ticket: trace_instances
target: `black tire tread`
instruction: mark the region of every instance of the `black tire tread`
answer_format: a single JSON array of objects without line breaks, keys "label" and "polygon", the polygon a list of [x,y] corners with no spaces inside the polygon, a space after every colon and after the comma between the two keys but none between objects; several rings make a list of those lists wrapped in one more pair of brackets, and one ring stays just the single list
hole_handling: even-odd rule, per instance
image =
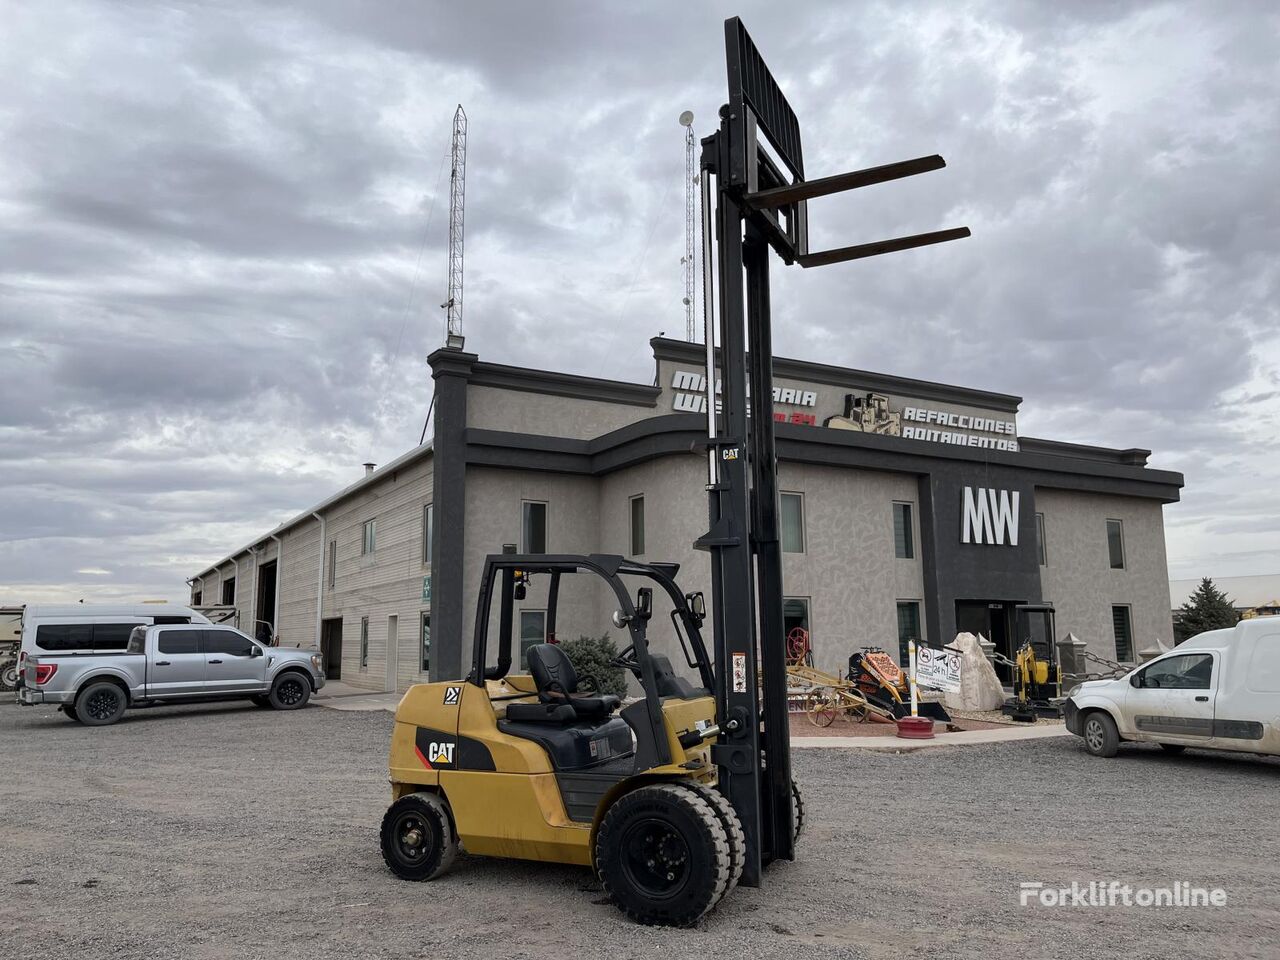
[{"label": "black tire tread", "polygon": [[740,819],[728,799],[714,786],[691,780],[686,786],[704,798],[717,813],[725,830],[729,844],[730,860],[730,875],[721,899],[736,887],[741,876],[746,858],[746,843],[745,834]]},{"label": "black tire tread", "polygon": [[799,840],[805,825],[805,804],[797,782],[793,779],[791,783],[791,787],[793,810],[793,821],[794,825],[793,842]]},{"label": "black tire tread", "polygon": [[[78,691],[73,704],[73,709],[76,721],[89,726],[98,726],[111,725],[119,721],[127,710],[129,705],[129,697],[127,691],[118,683],[112,680],[99,679],[90,681]],[[103,686],[113,687],[118,693],[122,702],[122,706],[119,712],[113,719],[106,721],[99,721],[88,717],[85,711],[81,709],[81,704],[94,689]]]},{"label": "black tire tread", "polygon": [[[433,880],[443,875],[452,867],[459,849],[459,840],[453,828],[452,821],[444,802],[437,794],[425,792],[416,792],[405,796],[390,805],[384,815],[380,832],[380,847],[382,855],[389,868],[395,873],[388,847],[388,830],[390,821],[406,802],[418,805],[437,820],[445,839],[439,861],[429,873],[419,878],[414,882],[423,882]],[[401,879],[416,880],[400,874],[396,873]]]},{"label": "black tire tread", "polygon": [[[731,872],[730,842],[719,815],[706,799],[686,784],[678,783],[656,783],[638,788],[619,799],[605,815],[597,835],[597,871],[605,893],[633,921],[646,925],[692,926],[718,903],[727,888]],[[683,806],[698,819],[711,839],[711,852],[716,880],[710,896],[705,897],[702,902],[682,902],[685,910],[678,915],[658,917],[640,913],[624,903],[610,887],[604,867],[610,852],[612,830],[617,827],[611,819],[619,804],[646,791],[662,792],[675,802]]]}]

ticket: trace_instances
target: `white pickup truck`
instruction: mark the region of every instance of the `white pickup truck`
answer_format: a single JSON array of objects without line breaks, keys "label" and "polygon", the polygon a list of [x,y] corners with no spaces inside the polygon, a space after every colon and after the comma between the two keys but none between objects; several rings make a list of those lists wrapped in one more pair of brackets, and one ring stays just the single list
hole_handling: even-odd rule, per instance
[{"label": "white pickup truck", "polygon": [[118,721],[128,707],[152,704],[247,698],[258,704],[284,710],[301,708],[326,682],[319,650],[268,648],[228,625],[194,624],[142,626],[134,627],[124,653],[65,656],[30,655],[25,662],[25,681],[18,698],[24,705],[56,703],[71,718],[87,725],[106,725]]},{"label": "white pickup truck", "polygon": [[1114,757],[1122,741],[1153,742],[1174,753],[1192,747],[1280,755],[1280,617],[1260,617],[1241,621],[1233,628],[1202,633],[1118,679],[1087,681],[1069,690],[1063,709],[1068,730],[1082,738],[1087,752],[1100,757]]}]

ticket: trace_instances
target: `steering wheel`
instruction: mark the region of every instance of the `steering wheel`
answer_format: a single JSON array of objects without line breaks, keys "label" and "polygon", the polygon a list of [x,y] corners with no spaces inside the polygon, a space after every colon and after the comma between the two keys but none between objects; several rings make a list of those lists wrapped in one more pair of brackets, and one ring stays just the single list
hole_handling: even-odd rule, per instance
[{"label": "steering wheel", "polygon": [[639,680],[641,676],[641,668],[635,654],[635,645],[629,645],[610,661],[610,665],[616,667],[629,670]]}]

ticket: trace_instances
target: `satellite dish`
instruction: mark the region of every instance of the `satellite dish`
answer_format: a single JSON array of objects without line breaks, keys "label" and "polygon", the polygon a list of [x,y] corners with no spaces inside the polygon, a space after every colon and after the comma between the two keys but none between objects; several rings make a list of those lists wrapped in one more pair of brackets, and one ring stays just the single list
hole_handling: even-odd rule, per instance
[{"label": "satellite dish", "polygon": [[681,113],[679,117],[679,124],[685,127],[690,127],[694,118],[692,111],[686,110]]}]

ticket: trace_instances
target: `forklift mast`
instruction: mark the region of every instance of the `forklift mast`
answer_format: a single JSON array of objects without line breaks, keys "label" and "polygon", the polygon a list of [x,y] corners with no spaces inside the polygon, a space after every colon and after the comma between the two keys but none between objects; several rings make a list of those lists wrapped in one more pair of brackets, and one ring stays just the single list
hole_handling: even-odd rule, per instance
[{"label": "forklift mast", "polygon": [[[807,200],[938,169],[945,161],[938,155],[806,181],[798,119],[738,17],[725,21],[728,100],[719,112],[719,130],[702,140],[701,168],[708,456],[709,530],[694,545],[710,552],[717,708],[722,734],[712,750],[721,788],[741,819],[748,849],[740,883],[758,887],[763,866],[776,859],[794,859],[794,843],[777,471],[772,403],[773,369],[769,272],[770,248],[788,265],[821,266],[967,237],[965,227],[811,253],[808,248]],[[714,310],[713,259],[719,274],[720,312]]]}]

